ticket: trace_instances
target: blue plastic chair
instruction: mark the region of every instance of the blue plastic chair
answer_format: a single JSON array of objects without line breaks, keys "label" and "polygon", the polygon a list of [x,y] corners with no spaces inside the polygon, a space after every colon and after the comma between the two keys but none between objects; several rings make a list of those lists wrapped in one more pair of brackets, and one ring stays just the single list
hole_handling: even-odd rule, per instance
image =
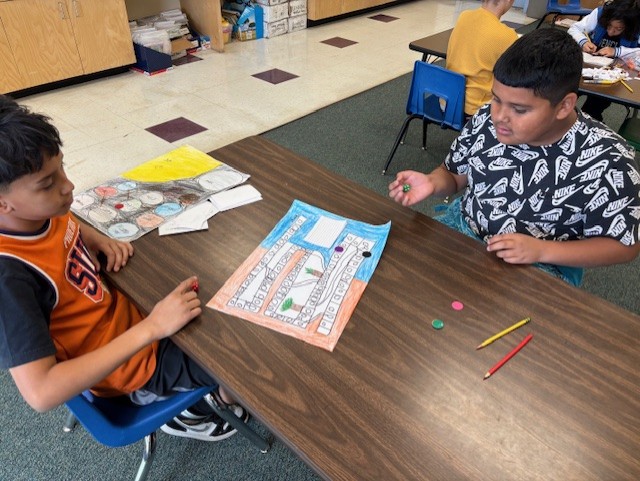
[{"label": "blue plastic chair", "polygon": [[[443,128],[448,128],[460,131],[464,127],[465,116],[464,112],[466,79],[463,75],[439,66],[420,61],[415,61],[411,85],[406,109],[407,115],[381,174],[385,174],[398,147],[406,135],[411,120],[418,118],[423,119],[423,129],[422,148],[426,149],[426,136],[428,123],[434,123]],[[445,100],[446,104],[443,112],[440,103],[440,99]]]},{"label": "blue plastic chair", "polygon": [[582,7],[580,0],[567,0],[566,3],[560,3],[559,0],[548,0],[547,3],[546,12],[536,26],[536,30],[543,23],[547,16],[554,15],[551,25],[554,25],[556,20],[559,15],[573,15],[581,18],[591,13],[592,9]]},{"label": "blue plastic chair", "polygon": [[[155,453],[157,429],[187,408],[193,405],[214,388],[206,387],[191,391],[178,393],[167,399],[142,406],[134,405],[122,398],[102,398],[93,396],[88,390],[65,403],[70,411],[63,430],[70,433],[77,419],[98,442],[110,447],[119,447],[128,445],[144,439],[144,447],[142,459],[135,480],[142,481],[146,479]],[[264,452],[269,449],[269,444],[260,437],[228,409],[224,408],[216,412]]]}]

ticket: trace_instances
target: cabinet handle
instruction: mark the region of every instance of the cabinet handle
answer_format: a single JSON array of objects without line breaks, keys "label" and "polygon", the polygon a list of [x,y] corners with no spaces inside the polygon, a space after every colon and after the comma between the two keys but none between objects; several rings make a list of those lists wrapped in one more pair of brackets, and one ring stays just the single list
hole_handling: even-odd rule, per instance
[{"label": "cabinet handle", "polygon": [[75,16],[77,17],[81,17],[82,15],[82,13],[80,3],[78,0],[73,0],[72,2],[74,10]]},{"label": "cabinet handle", "polygon": [[60,17],[63,21],[64,20],[66,19],[66,15],[65,8],[63,2],[59,1],[58,4],[58,6]]}]

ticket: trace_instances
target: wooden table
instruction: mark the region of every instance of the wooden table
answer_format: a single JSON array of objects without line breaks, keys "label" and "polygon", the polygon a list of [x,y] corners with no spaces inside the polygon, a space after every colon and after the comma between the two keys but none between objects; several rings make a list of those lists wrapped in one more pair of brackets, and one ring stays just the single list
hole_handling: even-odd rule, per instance
[{"label": "wooden table", "polygon": [[[587,84],[582,81],[580,82],[579,91],[580,94],[590,94],[605,98],[611,101],[625,106],[631,108],[640,108],[640,81],[635,79],[626,81],[633,91],[633,93],[626,89],[620,82],[612,85],[605,85]],[[409,49],[422,53],[422,61],[427,61],[430,56],[445,59],[450,36],[453,29],[449,29],[414,41],[409,44]]]},{"label": "wooden table", "polygon": [[[175,336],[175,341],[226,386],[259,420],[326,480],[640,480],[640,317],[530,267],[506,265],[487,252],[482,245],[409,208],[405,208],[260,137],[251,137],[212,152],[214,157],[252,175],[250,181],[263,195],[263,201],[215,215],[207,231],[160,238],[155,231],[135,241],[136,252],[126,268],[111,279],[146,312],[181,280],[194,273],[200,276],[200,297],[205,304],[270,231],[296,198],[341,215],[374,224],[393,222],[384,255],[333,353],[205,307],[203,314]],[[485,372],[531,331],[534,340],[490,379],[483,382]],[[527,326],[481,350],[475,349],[479,342],[528,315],[533,319]],[[444,320],[445,328],[439,331],[431,327],[434,318]],[[463,311],[454,311],[450,304],[457,299],[464,303]]]}]

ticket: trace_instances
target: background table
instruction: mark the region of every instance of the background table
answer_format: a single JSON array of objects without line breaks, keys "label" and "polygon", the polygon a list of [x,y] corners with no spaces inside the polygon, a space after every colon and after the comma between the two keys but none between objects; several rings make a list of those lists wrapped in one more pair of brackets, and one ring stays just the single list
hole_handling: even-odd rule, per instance
[{"label": "background table", "polygon": [[[262,138],[251,137],[213,152],[214,157],[252,175],[250,181],[263,195],[263,201],[215,215],[208,231],[165,237],[153,232],[136,241],[136,252],[126,268],[111,279],[147,312],[179,281],[194,273],[200,276],[200,296],[204,304],[273,228],[296,198],[344,216],[375,224],[392,221],[391,233],[382,259],[333,353],[205,307],[203,314],[174,337],[177,343],[202,364],[264,424],[324,478],[338,480],[640,480],[640,318],[532,268],[506,265],[489,253],[479,243],[345,179]],[[512,360],[487,381],[481,380],[486,371],[531,331],[535,338]],[[478,352],[474,348],[484,339],[528,315],[533,319],[527,326]],[[445,328],[438,332],[430,326],[434,317],[444,320]],[[462,311],[453,311],[450,305],[455,298],[465,303]]]},{"label": "background table", "polygon": [[[640,108],[640,81],[634,79],[626,81],[633,91],[632,93],[620,83],[609,85],[586,84],[581,80],[579,90],[579,94],[590,94],[602,97],[630,108]],[[453,29],[449,29],[411,42],[409,48],[422,54],[422,61],[427,61],[430,56],[445,59],[450,36]]]}]

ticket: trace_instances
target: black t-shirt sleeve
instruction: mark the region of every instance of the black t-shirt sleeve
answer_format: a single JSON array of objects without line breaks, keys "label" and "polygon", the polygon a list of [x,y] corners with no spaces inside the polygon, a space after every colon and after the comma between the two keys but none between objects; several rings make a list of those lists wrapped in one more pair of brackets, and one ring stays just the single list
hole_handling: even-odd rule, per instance
[{"label": "black t-shirt sleeve", "polygon": [[54,355],[56,351],[49,332],[49,323],[50,315],[55,303],[55,289],[47,279],[34,269],[18,260],[0,257],[0,368],[6,369],[24,364],[35,360]]}]

